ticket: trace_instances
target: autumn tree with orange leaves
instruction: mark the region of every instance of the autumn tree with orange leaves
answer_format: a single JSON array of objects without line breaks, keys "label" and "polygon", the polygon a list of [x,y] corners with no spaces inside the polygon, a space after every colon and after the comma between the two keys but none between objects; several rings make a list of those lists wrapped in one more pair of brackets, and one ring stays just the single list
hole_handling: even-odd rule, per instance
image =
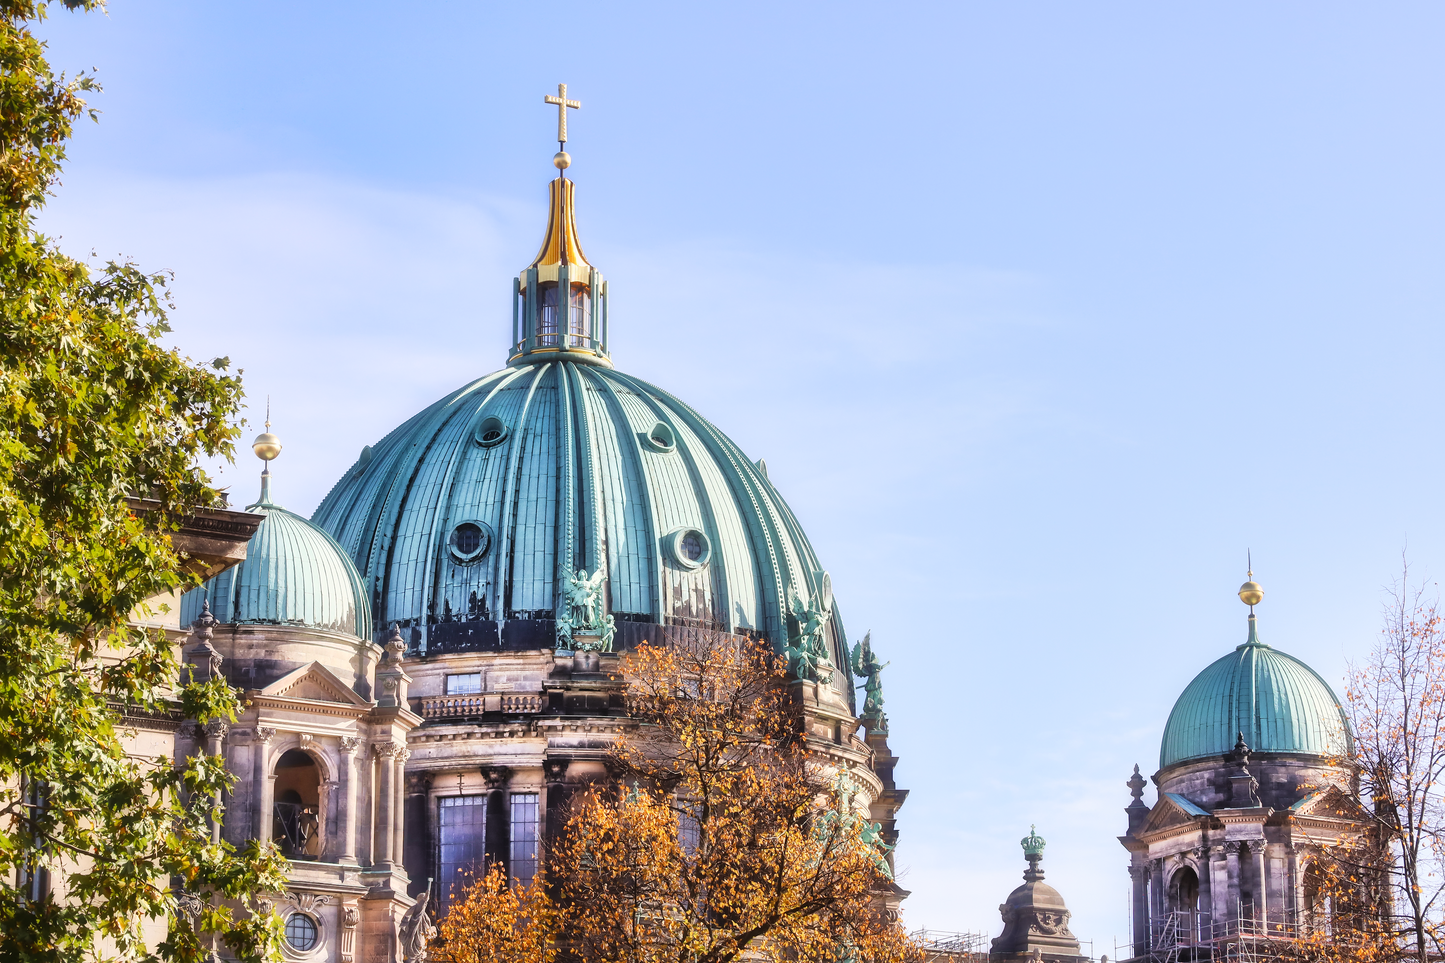
[{"label": "autumn tree with orange leaves", "polygon": [[629,715],[636,725],[610,751],[617,781],[576,796],[564,830],[551,844],[533,883],[509,887],[500,869],[475,883],[442,921],[432,957],[455,963],[728,963],[744,955],[809,963],[913,963],[922,958],[880,898],[893,885],[876,825],[854,809],[847,775],[829,771],[808,749],[785,683],[784,666],[764,644],[705,634],[694,645],[641,646],[622,658]]},{"label": "autumn tree with orange leaves", "polygon": [[1352,667],[1346,700],[1354,734],[1353,761],[1360,777],[1360,794],[1372,825],[1369,846],[1361,844],[1326,856],[1342,867],[1342,878],[1350,884],[1343,893],[1370,910],[1360,914],[1362,929],[1378,931],[1377,959],[1387,959],[1389,952],[1424,962],[1445,953],[1441,932],[1445,919],[1445,775],[1445,627],[1437,597],[1424,587],[1411,587],[1407,564],[1385,607],[1385,626],[1365,663]]}]

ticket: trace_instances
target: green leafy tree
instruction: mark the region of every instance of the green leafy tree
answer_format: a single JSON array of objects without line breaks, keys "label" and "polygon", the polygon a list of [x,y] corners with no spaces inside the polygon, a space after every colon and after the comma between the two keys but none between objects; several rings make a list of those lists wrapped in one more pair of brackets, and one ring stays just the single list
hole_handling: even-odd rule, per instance
[{"label": "green leafy tree", "polygon": [[[224,358],[200,366],[157,343],[168,330],[166,280],[125,262],[93,266],[65,255],[35,227],[35,217],[58,178],[73,122],[88,110],[81,95],[96,88],[93,78],[56,76],[31,28],[46,17],[45,2],[0,0],[0,452],[0,960],[73,960],[109,956],[136,959],[201,960],[221,945],[242,959],[261,959],[277,952],[279,923],[253,900],[282,886],[284,864],[268,845],[239,852],[213,837],[214,801],[231,780],[217,758],[137,760],[124,752],[123,711],[178,711],[202,722],[234,719],[240,705],[222,679],[175,689],[180,670],[172,646],[161,634],[127,624],[148,599],[195,583],[170,543],[180,519],[218,499],[197,459],[231,454],[242,386]],[[142,945],[142,922],[165,920],[169,936],[154,946]],[[46,872],[57,885],[52,898],[35,899],[32,882]],[[136,493],[154,508],[141,516],[126,507]],[[96,7],[95,0],[64,3],[82,12]]]}]

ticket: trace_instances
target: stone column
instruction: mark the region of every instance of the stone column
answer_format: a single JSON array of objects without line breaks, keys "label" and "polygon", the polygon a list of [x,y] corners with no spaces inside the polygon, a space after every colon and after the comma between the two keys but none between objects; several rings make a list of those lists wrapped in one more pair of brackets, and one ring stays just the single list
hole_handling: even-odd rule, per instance
[{"label": "stone column", "polygon": [[395,750],[393,785],[392,826],[393,834],[392,850],[394,863],[400,870],[403,865],[404,853],[405,799],[405,764],[411,752],[402,746],[397,746]]},{"label": "stone column", "polygon": [[342,808],[340,815],[340,860],[344,862],[355,862],[357,857],[356,822],[357,796],[357,778],[356,753],[361,741],[353,737],[341,737],[340,742],[342,761],[340,780],[339,802]]},{"label": "stone column", "polygon": [[1236,842],[1227,842],[1225,846],[1227,889],[1225,894],[1227,902],[1226,918],[1238,921],[1240,909],[1240,865],[1239,856],[1240,844]]},{"label": "stone column", "polygon": [[[223,721],[217,720],[206,724],[205,729],[207,754],[213,758],[222,755],[224,741],[229,731],[229,725]],[[224,808],[221,793],[217,792],[212,798],[212,805],[216,814],[210,817],[212,844],[219,844],[221,840],[222,818],[220,814],[224,812]]]},{"label": "stone column", "polygon": [[1210,939],[1213,916],[1213,871],[1211,853],[1211,847],[1205,845],[1196,850],[1199,885],[1198,912],[1198,933],[1201,940]]},{"label": "stone column", "polygon": [[485,827],[485,851],[490,865],[506,865],[510,872],[510,817],[507,794],[512,769],[504,766],[487,766],[480,770],[487,788],[487,809]]},{"label": "stone column", "polygon": [[[1167,901],[1167,893],[1164,874],[1164,861],[1156,858],[1151,865],[1151,916],[1155,930],[1161,925],[1168,912]],[[1154,939],[1151,935],[1151,944]]]},{"label": "stone column", "polygon": [[1255,889],[1255,905],[1254,918],[1261,922],[1268,919],[1268,908],[1269,904],[1267,896],[1268,881],[1267,870],[1268,865],[1265,854],[1266,845],[1263,839],[1251,843],[1250,855],[1253,866],[1253,870]]},{"label": "stone column", "polygon": [[393,826],[393,813],[395,791],[393,786],[394,778],[395,745],[390,743],[374,745],[374,750],[378,763],[378,776],[376,789],[377,813],[377,823],[375,831],[375,850],[373,854],[373,865],[384,865],[389,869],[392,862]]},{"label": "stone column", "polygon": [[1137,958],[1147,956],[1149,951],[1149,936],[1148,873],[1147,866],[1141,863],[1131,866],[1129,870],[1132,884],[1132,897],[1134,944],[1133,956]]},{"label": "stone column", "polygon": [[270,763],[268,743],[275,734],[275,728],[256,726],[253,736],[253,775],[251,795],[252,804],[251,825],[251,837],[262,842],[270,840],[272,803],[267,791],[272,785],[269,778]]},{"label": "stone column", "polygon": [[1299,878],[1299,865],[1298,852],[1292,844],[1285,844],[1285,859],[1286,873],[1284,903],[1286,916],[1285,921],[1294,934],[1300,934],[1299,926],[1304,922],[1304,914],[1302,905],[1303,887]]}]

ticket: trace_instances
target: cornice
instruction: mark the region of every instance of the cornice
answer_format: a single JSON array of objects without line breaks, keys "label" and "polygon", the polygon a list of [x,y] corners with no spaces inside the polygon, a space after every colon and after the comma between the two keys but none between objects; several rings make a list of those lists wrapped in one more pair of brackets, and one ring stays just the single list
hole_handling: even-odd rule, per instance
[{"label": "cornice", "polygon": [[317,715],[325,715],[353,719],[363,719],[375,710],[370,706],[359,706],[340,703],[324,702],[263,695],[256,689],[245,691],[243,698],[257,707],[275,710],[292,711]]}]

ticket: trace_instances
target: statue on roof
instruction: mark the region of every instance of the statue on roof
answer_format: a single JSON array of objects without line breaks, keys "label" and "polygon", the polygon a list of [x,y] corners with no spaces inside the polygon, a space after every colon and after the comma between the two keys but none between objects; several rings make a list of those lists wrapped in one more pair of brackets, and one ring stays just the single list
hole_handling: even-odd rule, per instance
[{"label": "statue on roof", "polygon": [[881,671],[890,663],[880,663],[871,647],[871,631],[865,635],[863,640],[853,646],[850,661],[851,670],[854,675],[866,679],[862,687],[865,692],[864,705],[860,717],[869,722],[871,731],[887,732],[887,718],[881,709],[884,703],[883,692],[880,679]]},{"label": "statue on roof", "polygon": [[787,590],[787,601],[790,612],[797,626],[796,633],[791,636],[785,652],[789,659],[789,667],[799,678],[826,684],[832,680],[832,665],[828,658],[824,638],[825,628],[831,613],[824,611],[815,597],[804,603],[791,582]]},{"label": "statue on roof", "polygon": [[615,621],[613,616],[604,612],[602,586],[606,579],[606,570],[600,567],[590,575],[583,569],[563,573],[564,616],[557,621],[558,646],[585,651],[610,652],[615,634]]}]

